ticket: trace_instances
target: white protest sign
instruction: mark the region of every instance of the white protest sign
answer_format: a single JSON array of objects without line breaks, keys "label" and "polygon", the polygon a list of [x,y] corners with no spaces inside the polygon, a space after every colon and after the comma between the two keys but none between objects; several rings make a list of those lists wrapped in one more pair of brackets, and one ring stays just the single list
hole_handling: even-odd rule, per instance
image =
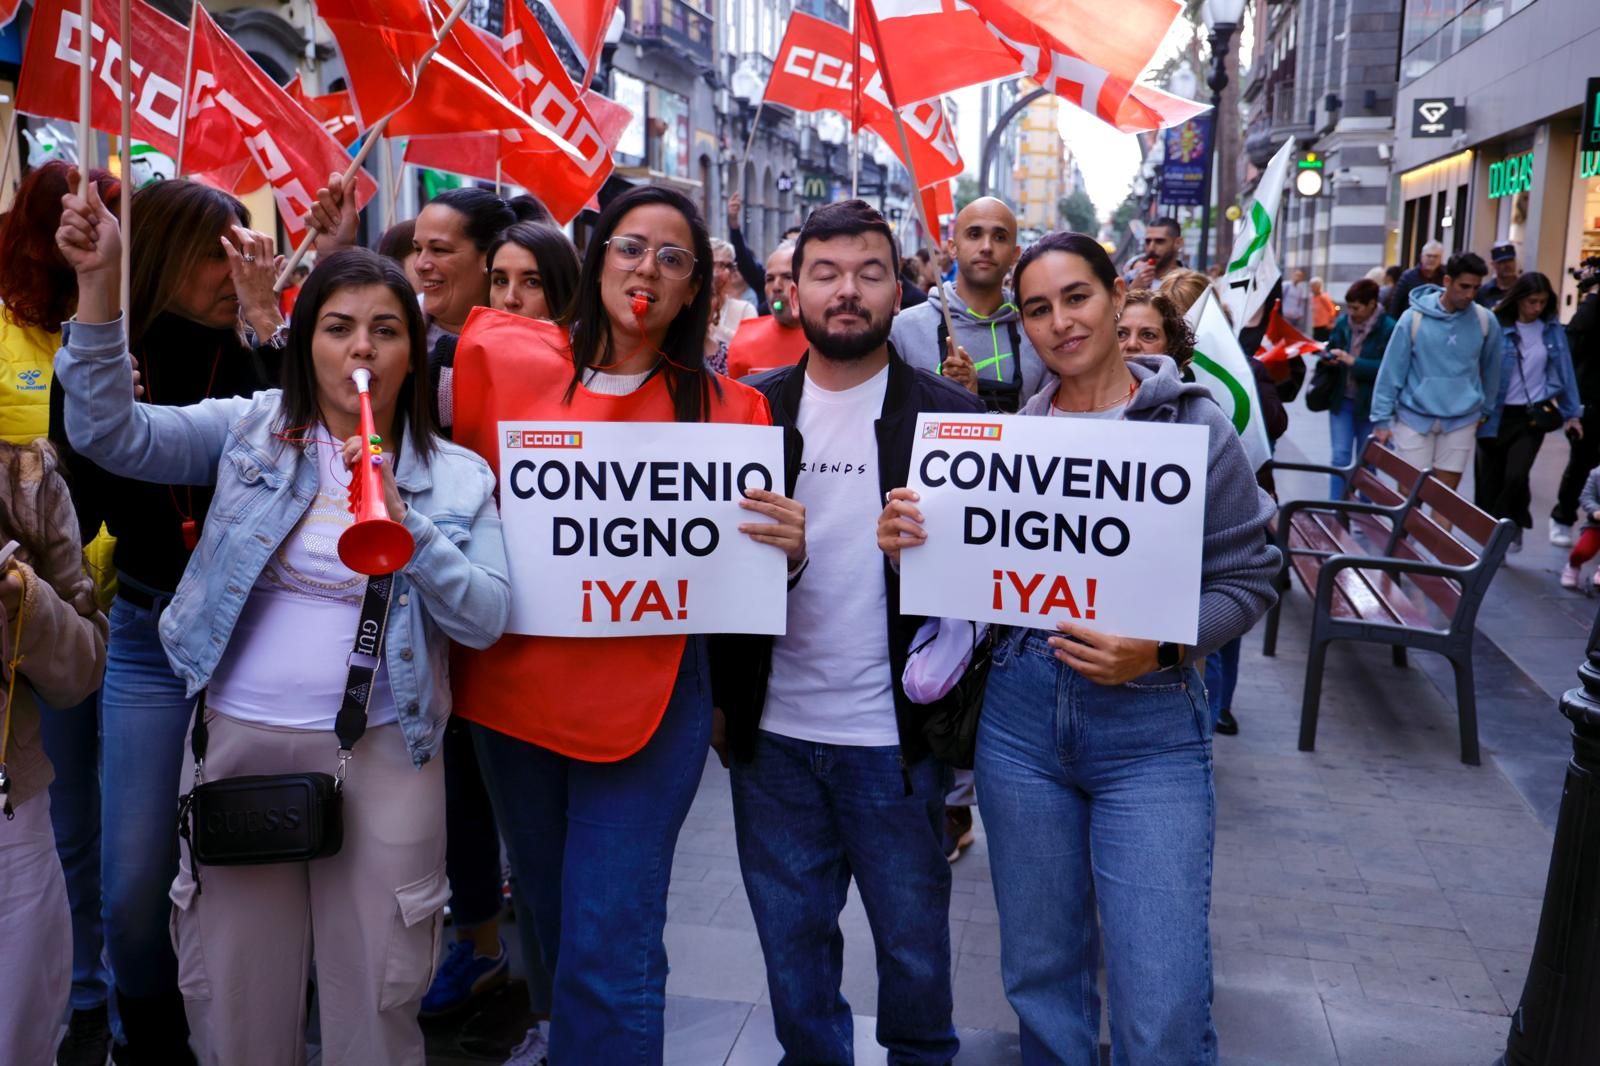
[{"label": "white protest sign", "polygon": [[609,636],[681,633],[784,633],[787,613],[787,560],[780,548],[758,543],[737,529],[742,523],[771,521],[738,506],[747,487],[783,492],[782,432],[775,427],[708,423],[504,422],[500,423],[501,510],[512,590],[509,632],[549,636]]},{"label": "white protest sign", "polygon": [[919,493],[927,542],[901,553],[901,608],[905,613],[1052,629],[1059,620],[1071,620],[1119,636],[1193,643],[1198,629],[1208,432],[1203,426],[1071,418],[922,414],[912,452],[910,487]]}]

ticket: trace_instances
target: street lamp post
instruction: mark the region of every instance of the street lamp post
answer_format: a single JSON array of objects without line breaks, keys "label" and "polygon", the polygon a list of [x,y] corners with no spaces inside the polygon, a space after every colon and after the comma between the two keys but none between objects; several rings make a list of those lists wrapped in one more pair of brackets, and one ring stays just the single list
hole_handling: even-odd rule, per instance
[{"label": "street lamp post", "polygon": [[1581,686],[1566,692],[1559,704],[1562,714],[1572,722],[1573,757],[1568,765],[1539,926],[1522,998],[1512,1020],[1505,1053],[1496,1066],[1574,1066],[1595,1061],[1595,1048],[1600,1045],[1600,880],[1595,876],[1600,867],[1600,619],[1597,615],[1578,675]]},{"label": "street lamp post", "polygon": [[1217,143],[1220,137],[1224,117],[1221,111],[1222,93],[1228,83],[1226,61],[1232,38],[1241,20],[1245,0],[1205,0],[1203,16],[1211,32],[1212,68],[1206,83],[1211,90],[1212,128],[1207,146],[1203,177],[1200,244],[1197,256],[1198,269],[1203,272],[1208,268],[1211,213],[1211,195]]}]

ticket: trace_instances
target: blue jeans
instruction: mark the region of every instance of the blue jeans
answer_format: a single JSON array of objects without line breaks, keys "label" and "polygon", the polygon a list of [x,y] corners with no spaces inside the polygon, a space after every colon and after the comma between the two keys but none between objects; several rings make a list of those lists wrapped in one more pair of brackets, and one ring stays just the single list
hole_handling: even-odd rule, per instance
[{"label": "blue jeans", "polygon": [[609,1066],[653,1066],[663,1060],[667,957],[663,938],[672,861],[678,835],[696,794],[709,748],[711,721],[710,687],[704,637],[690,637],[672,695],[656,733],[638,753],[614,763],[582,762],[476,724],[473,728],[481,769],[503,833],[519,891],[531,904],[544,957],[553,978],[550,1035],[550,1061],[605,1063]]},{"label": "blue jeans", "polygon": [[1213,728],[1218,721],[1223,710],[1230,710],[1237,683],[1243,638],[1241,635],[1208,656],[1205,663],[1204,678]]},{"label": "blue jeans", "polygon": [[[72,917],[73,951],[71,1010],[87,1010],[108,1004],[111,976],[103,958],[104,939],[101,912],[101,838],[99,697],[98,692],[73,708],[57,709],[40,705],[41,740],[56,774],[50,788],[52,826],[65,877]],[[111,1015],[115,1022],[115,1004],[111,999]]]},{"label": "blue jeans", "polygon": [[888,1049],[891,1066],[942,1066],[953,1061],[960,1044],[953,1028],[949,915],[951,873],[942,842],[948,771],[932,757],[904,765],[898,747],[851,747],[807,742],[761,731],[751,761],[731,764],[732,797],[741,870],[765,959],[777,1037],[785,1052],[780,1066],[849,1066],[853,1061],[853,1019],[841,990],[844,939],[838,923],[853,875],[872,930],[878,969],[877,1041]]},{"label": "blue jeans", "polygon": [[[1346,397],[1341,411],[1329,413],[1331,453],[1330,466],[1344,467],[1349,465],[1372,432],[1372,423],[1367,418],[1357,418],[1355,411],[1356,400]],[[1330,499],[1342,499],[1347,485],[1342,478],[1330,477]]]},{"label": "blue jeans", "polygon": [[101,770],[102,818],[101,864],[104,930],[107,954],[117,990],[126,997],[176,996],[177,966],[169,935],[170,889],[178,868],[177,805],[186,736],[195,702],[185,695],[185,684],[173,674],[157,633],[155,611],[136,607],[119,597],[112,606],[106,675],[101,694],[102,764]]},{"label": "blue jeans", "polygon": [[1096,900],[1104,943],[1114,1065],[1198,1066],[1217,1062],[1208,922],[1214,829],[1210,718],[1197,669],[1154,673],[1113,689],[1089,682],[1052,656],[1043,631],[1012,632],[995,650],[979,732],[975,773],[988,841],[1001,935],[1001,970],[1007,997],[1020,1019],[1022,1059],[1026,1065],[1097,1062],[1100,1006],[1096,980]]}]

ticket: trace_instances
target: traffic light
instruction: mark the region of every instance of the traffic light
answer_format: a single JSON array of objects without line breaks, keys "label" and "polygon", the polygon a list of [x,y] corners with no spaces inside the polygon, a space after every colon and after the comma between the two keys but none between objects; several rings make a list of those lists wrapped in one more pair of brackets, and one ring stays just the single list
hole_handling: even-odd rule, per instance
[{"label": "traffic light", "polygon": [[1305,197],[1314,197],[1320,194],[1324,186],[1323,170],[1325,164],[1323,159],[1317,152],[1308,150],[1302,153],[1297,162],[1295,184],[1296,192]]}]

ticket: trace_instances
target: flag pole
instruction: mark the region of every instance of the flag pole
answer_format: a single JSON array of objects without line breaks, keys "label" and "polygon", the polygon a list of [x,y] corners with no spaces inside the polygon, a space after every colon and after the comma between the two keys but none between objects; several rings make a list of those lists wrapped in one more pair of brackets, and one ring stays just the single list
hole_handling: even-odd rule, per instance
[{"label": "flag pole", "polygon": [[385,211],[385,228],[394,226],[398,193],[398,188],[391,140],[385,138],[380,157],[380,179],[383,187]]},{"label": "flag pole", "polygon": [[[409,103],[409,99],[382,117],[372,128],[343,176],[344,195],[355,196],[354,184],[364,162],[383,133],[394,114]],[[467,9],[471,0],[456,0],[448,16],[435,35],[435,42],[419,59],[413,79],[413,96],[415,91],[415,83]],[[281,292],[294,271],[309,251],[318,232],[313,224],[308,229],[300,244],[288,259],[274,285],[274,291]]]},{"label": "flag pole", "polygon": [[750,131],[740,164],[741,178],[745,167],[748,163],[753,149],[754,140],[759,129],[759,123],[765,103],[764,99],[759,102],[751,123]]},{"label": "flag pole", "polygon": [[[902,151],[902,158],[911,177],[911,183],[918,212],[925,230],[931,239],[936,232],[929,220],[921,186],[915,173],[914,160],[909,148],[909,142],[889,71],[889,66],[875,19],[869,16],[863,20],[872,36],[872,41],[879,69],[889,101]],[[955,333],[949,299],[944,298],[943,285],[941,280],[939,302],[948,335],[954,339]],[[947,353],[940,352],[941,364]],[[866,0],[856,0],[858,5]]]},{"label": "flag pole", "polygon": [[80,173],[87,181],[87,175],[92,166],[93,132],[90,125],[92,118],[92,52],[93,0],[81,0],[80,12],[81,16],[78,149]]},{"label": "flag pole", "polygon": [[190,94],[193,75],[194,56],[200,0],[194,0],[191,12],[183,81],[182,104],[179,116],[178,143],[174,179],[183,175],[186,136],[189,113],[192,105]]},{"label": "flag pole", "polygon": [[859,73],[861,69],[861,22],[856,3],[852,3],[850,11],[850,26],[852,37],[851,113],[849,126],[852,138],[850,158],[851,166],[851,199],[858,197],[860,158],[861,80]]},{"label": "flag pole", "polygon": [[[121,240],[120,245],[120,282],[121,310],[125,324],[129,321],[131,292],[131,237],[132,203],[134,187],[132,176],[132,71],[131,0],[120,0],[119,29],[122,52],[120,63],[120,151],[121,191],[119,199]],[[89,174],[84,171],[85,181]]]}]

